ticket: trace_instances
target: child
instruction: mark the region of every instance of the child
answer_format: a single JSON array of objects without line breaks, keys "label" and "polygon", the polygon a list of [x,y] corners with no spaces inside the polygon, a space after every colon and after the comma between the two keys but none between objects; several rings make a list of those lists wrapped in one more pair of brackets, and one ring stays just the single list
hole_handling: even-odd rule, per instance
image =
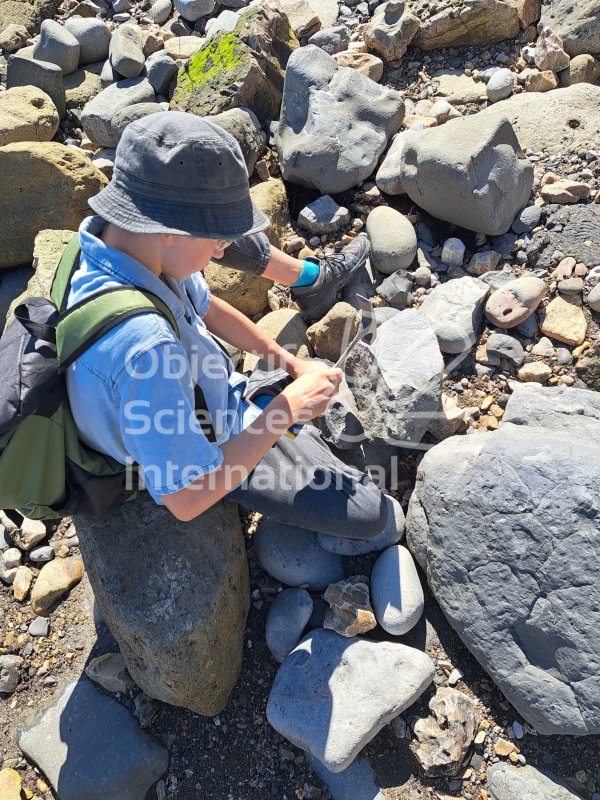
[{"label": "child", "polygon": [[[269,222],[250,199],[246,167],[236,139],[206,119],[175,111],[154,114],[128,125],[118,145],[112,182],[89,202],[97,216],[87,218],[80,227],[81,261],[72,281],[68,307],[101,290],[133,285],[157,295],[172,312],[178,331],[160,314],[142,314],[125,320],[89,348],[67,371],[68,396],[81,437],[87,444],[125,464],[138,463],[150,495],[179,519],[189,521],[228,494],[243,505],[286,523],[351,538],[372,538],[382,531],[388,518],[386,499],[367,476],[337,460],[312,425],[304,426],[295,440],[285,435],[292,424],[318,418],[340,386],[342,371],[295,357],[271,340],[240,312],[211,294],[201,272],[212,258],[294,284],[294,296],[308,318],[324,313],[366,259],[369,243],[361,236],[340,255],[301,263],[270,247],[262,231]],[[248,379],[234,371],[230,360],[212,335],[284,369],[293,379],[263,411],[243,399]]]}]

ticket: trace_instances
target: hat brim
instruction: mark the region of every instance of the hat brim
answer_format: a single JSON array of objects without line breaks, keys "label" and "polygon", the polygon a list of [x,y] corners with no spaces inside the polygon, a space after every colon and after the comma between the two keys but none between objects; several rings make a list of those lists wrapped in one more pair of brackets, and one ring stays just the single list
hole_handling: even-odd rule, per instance
[{"label": "hat brim", "polygon": [[235,239],[262,231],[270,224],[269,220],[252,201],[249,195],[242,201],[228,205],[218,204],[202,207],[155,200],[128,194],[111,181],[104,189],[88,200],[89,206],[105,220],[131,232],[138,233],[167,233],[213,239]]}]

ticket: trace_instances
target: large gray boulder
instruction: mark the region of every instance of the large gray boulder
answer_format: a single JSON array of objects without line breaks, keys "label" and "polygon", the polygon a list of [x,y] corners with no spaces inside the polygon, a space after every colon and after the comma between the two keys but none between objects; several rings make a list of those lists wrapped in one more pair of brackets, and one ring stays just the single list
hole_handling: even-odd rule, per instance
[{"label": "large gray boulder", "polygon": [[123,505],[103,516],[94,518],[75,517],[75,522],[81,550],[98,605],[107,624],[118,643],[132,678],[150,697],[206,715],[216,715],[224,708],[239,673],[242,657],[244,626],[249,603],[249,585],[246,555],[237,506],[228,501],[217,504],[189,523],[178,522],[169,512],[146,497]]},{"label": "large gray boulder", "polygon": [[411,199],[433,216],[477,232],[495,236],[507,233],[518,212],[527,205],[533,184],[533,168],[526,158],[507,118],[499,114],[483,116],[479,114],[449,121],[442,126],[422,131],[418,136],[407,138],[400,163],[400,180],[402,186]]},{"label": "large gray boulder", "polygon": [[354,187],[372,173],[391,136],[399,130],[404,114],[404,103],[400,93],[383,87],[350,67],[341,67],[336,60],[319,48],[309,45],[295,51],[289,59],[286,72],[280,122],[276,138],[283,176],[286,180],[317,189],[323,194],[335,194]]},{"label": "large gray boulder", "polygon": [[558,264],[554,253],[558,251],[583,263],[591,266],[600,264],[600,237],[596,234],[600,228],[600,204],[581,204],[565,206],[551,204],[544,208],[544,225],[532,237],[527,249],[528,262],[531,266],[539,268],[553,268]]},{"label": "large gray boulder", "polygon": [[377,328],[377,339],[371,346],[358,343],[348,358],[346,365],[346,378],[355,400],[358,416],[368,442],[385,443],[396,446],[410,445],[420,442],[426,431],[431,418],[438,410],[441,400],[441,384],[444,365],[433,326],[421,311],[408,309],[400,312]]},{"label": "large gray boulder", "polygon": [[581,54],[600,55],[600,3],[596,0],[553,0],[543,4],[542,9],[541,24],[549,27],[562,38],[565,51],[572,57]]},{"label": "large gray boulder", "polygon": [[447,439],[429,451],[421,462],[407,518],[407,537],[410,548],[427,574],[428,583],[453,628],[521,715],[542,734],[600,734],[600,605],[598,539],[600,460],[600,396],[595,392],[570,388],[546,388],[529,384],[518,388],[510,399],[500,431]]},{"label": "large gray boulder", "polygon": [[[576,151],[585,145],[600,140],[600,86],[595,86],[588,83],[581,83],[565,88],[555,89],[548,92],[530,92],[520,93],[498,103],[470,118],[481,122],[488,115],[504,114],[510,121],[522,148],[530,148],[537,152],[544,150],[551,154],[563,154],[567,145],[570,151]],[[552,120],[552,124],[540,124],[540,119]]]},{"label": "large gray boulder", "polygon": [[427,654],[400,643],[383,641],[375,642],[356,637],[344,637],[332,631],[317,629],[302,640],[279,669],[272,687],[266,710],[267,718],[272,726],[295,745],[311,754],[333,773],[341,772],[351,764],[360,751],[382,728],[415,702],[431,682],[435,666]]},{"label": "large gray boulder", "polygon": [[25,755],[42,770],[61,800],[98,800],[102,798],[119,798],[123,800],[144,800],[152,786],[168,769],[169,752],[147,733],[140,729],[138,722],[122,704],[98,690],[88,679],[84,678],[69,685],[58,699],[44,712],[39,721],[20,735],[19,746]]},{"label": "large gray boulder", "polygon": [[529,766],[522,767],[500,762],[492,765],[487,773],[487,788],[492,800],[515,800],[515,798],[522,798],[528,800],[581,800],[581,796],[573,792],[556,776],[551,773]]}]

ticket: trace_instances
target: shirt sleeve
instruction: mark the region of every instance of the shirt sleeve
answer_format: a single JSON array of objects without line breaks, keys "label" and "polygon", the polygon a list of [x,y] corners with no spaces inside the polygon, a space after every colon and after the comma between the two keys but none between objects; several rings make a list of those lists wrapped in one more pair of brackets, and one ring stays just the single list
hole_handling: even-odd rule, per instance
[{"label": "shirt sleeve", "polygon": [[206,280],[201,272],[197,272],[188,277],[184,282],[188,295],[197,314],[203,320],[210,307],[212,297],[210,289]]},{"label": "shirt sleeve", "polygon": [[195,415],[193,383],[185,351],[179,342],[159,344],[131,359],[121,376],[117,389],[119,408],[119,425],[125,449],[133,460],[140,466],[146,488],[157,501],[161,496],[174,493],[192,484],[195,480],[216,470],[222,464],[223,455],[220,449],[205,436]]}]

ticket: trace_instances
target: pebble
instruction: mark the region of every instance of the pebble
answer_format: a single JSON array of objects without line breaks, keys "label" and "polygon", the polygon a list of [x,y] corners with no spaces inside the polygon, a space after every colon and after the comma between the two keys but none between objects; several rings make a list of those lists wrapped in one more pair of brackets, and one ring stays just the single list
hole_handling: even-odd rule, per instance
[{"label": "pebble", "polygon": [[502,68],[495,71],[487,83],[486,90],[488,99],[492,102],[497,102],[510,96],[514,92],[515,75],[508,68]]},{"label": "pebble", "polygon": [[531,231],[539,224],[542,211],[541,207],[534,205],[524,208],[512,224],[512,231],[517,234],[521,234]]},{"label": "pebble", "polygon": [[22,779],[19,772],[11,768],[5,768],[0,771],[0,797],[4,800],[21,800]]},{"label": "pebble", "polygon": [[553,339],[572,346],[581,345],[586,339],[587,323],[583,309],[576,302],[559,296],[554,299],[546,306],[540,328],[543,334]]},{"label": "pebble", "polygon": [[298,215],[298,225],[311,233],[317,235],[334,232],[346,226],[350,223],[350,213],[348,209],[339,205],[328,195],[324,195],[303,208]]},{"label": "pebble", "polygon": [[586,299],[587,304],[592,311],[600,313],[600,282],[597,285],[593,287]]},{"label": "pebble", "polygon": [[461,240],[457,238],[449,238],[444,243],[442,249],[441,258],[442,262],[450,267],[455,266],[461,266],[464,260],[465,246]]},{"label": "pebble", "polygon": [[524,737],[524,731],[522,726],[519,722],[515,720],[512,725],[513,732],[516,738],[520,740]]},{"label": "pebble", "polygon": [[546,337],[542,337],[536,345],[532,349],[531,353],[538,356],[551,358],[556,355],[556,351],[551,341]]},{"label": "pebble", "polygon": [[323,597],[330,607],[326,613],[323,627],[347,637],[351,637],[366,633],[377,626],[377,621],[370,604],[368,578],[363,575],[356,575],[330,585],[326,590]]},{"label": "pebble", "polygon": [[584,280],[580,277],[574,277],[572,278],[568,278],[559,282],[557,287],[560,292],[566,294],[578,294],[583,291],[584,285]]},{"label": "pebble", "polygon": [[31,605],[35,614],[46,617],[60,598],[81,580],[84,571],[83,562],[76,558],[60,558],[49,562],[43,566],[36,581],[31,597]]},{"label": "pebble", "polygon": [[401,545],[395,545],[386,549],[379,557],[374,565],[371,577],[371,597],[377,620],[384,630],[395,636],[404,635],[416,625],[422,614],[424,606],[424,594],[415,564],[409,551]]},{"label": "pebble", "polygon": [[462,672],[458,668],[454,668],[448,677],[448,683],[451,687],[456,686],[459,681],[464,677]]},{"label": "pebble", "polygon": [[520,342],[514,337],[504,334],[493,333],[487,340],[486,347],[488,355],[492,357],[506,358],[518,367],[523,363],[525,355],[524,350]]},{"label": "pebble", "polygon": [[474,254],[471,259],[466,270],[472,275],[479,276],[495,270],[501,258],[501,254],[493,250],[486,250]]},{"label": "pebble", "polygon": [[265,632],[267,645],[274,658],[281,664],[297,645],[308,623],[313,611],[313,601],[309,593],[305,589],[289,588],[277,594],[272,603],[267,616]]},{"label": "pebble", "polygon": [[512,328],[521,324],[533,314],[541,302],[546,289],[544,281],[538,278],[525,276],[513,280],[491,294],[485,306],[485,314],[489,321],[501,328]]},{"label": "pebble", "polygon": [[85,668],[85,672],[88,677],[108,692],[126,694],[135,685],[128,671],[123,657],[121,653],[107,653],[91,659]]},{"label": "pebble", "polygon": [[0,657],[0,693],[12,693],[18,686],[20,678],[20,670],[24,662],[20,656],[14,655],[4,655]]},{"label": "pebble", "polygon": [[325,550],[319,545],[316,533],[307,529],[281,524],[271,518],[260,522],[254,537],[256,556],[262,567],[273,577],[290,586],[303,586],[315,591],[323,591],[330,583],[334,583],[343,578],[342,560],[340,556]]},{"label": "pebble", "polygon": [[15,574],[12,586],[14,599],[21,602],[27,598],[33,581],[33,572],[26,566],[19,566]]},{"label": "pebble", "polygon": [[22,561],[22,556],[21,551],[17,548],[11,547],[5,551],[2,555],[2,564],[5,569],[11,569],[16,568],[20,566]]},{"label": "pebble", "polygon": [[55,554],[52,546],[48,545],[42,547],[34,548],[30,553],[30,558],[32,562],[37,563],[43,562],[47,562],[53,559]]},{"label": "pebble", "polygon": [[567,366],[573,364],[573,357],[571,353],[568,349],[564,348],[556,348],[557,363],[562,366]]},{"label": "pebble", "polygon": [[405,517],[400,503],[394,498],[386,496],[386,500],[388,507],[388,519],[385,529],[374,538],[361,540],[343,538],[327,534],[319,533],[317,538],[320,545],[327,551],[343,556],[358,556],[382,550],[400,541],[404,535],[405,525]]},{"label": "pebble", "polygon": [[45,617],[41,617],[37,616],[30,624],[28,630],[29,634],[34,637],[44,637],[48,636],[50,625],[50,620]]},{"label": "pebble", "polygon": [[552,373],[551,367],[542,362],[532,362],[524,365],[519,369],[518,374],[519,380],[526,382],[534,382],[542,384],[545,383]]},{"label": "pebble", "polygon": [[316,758],[330,771],[338,773],[350,766],[360,751],[386,725],[415,702],[432,681],[435,669],[430,656],[416,649],[399,643],[383,641],[374,642],[363,638],[345,638],[334,632],[320,629],[314,631],[300,643],[281,666],[275,678],[266,709],[267,719],[276,731]]},{"label": "pebble", "polygon": [[369,213],[366,224],[366,230],[371,246],[371,262],[379,272],[389,275],[401,269],[410,267],[416,257],[417,249],[417,239],[415,230],[409,219],[396,210],[386,206],[379,206]]},{"label": "pebble", "polygon": [[14,534],[15,543],[21,550],[30,551],[37,544],[45,538],[47,534],[45,524],[41,521],[25,518],[22,523],[18,532]]}]

